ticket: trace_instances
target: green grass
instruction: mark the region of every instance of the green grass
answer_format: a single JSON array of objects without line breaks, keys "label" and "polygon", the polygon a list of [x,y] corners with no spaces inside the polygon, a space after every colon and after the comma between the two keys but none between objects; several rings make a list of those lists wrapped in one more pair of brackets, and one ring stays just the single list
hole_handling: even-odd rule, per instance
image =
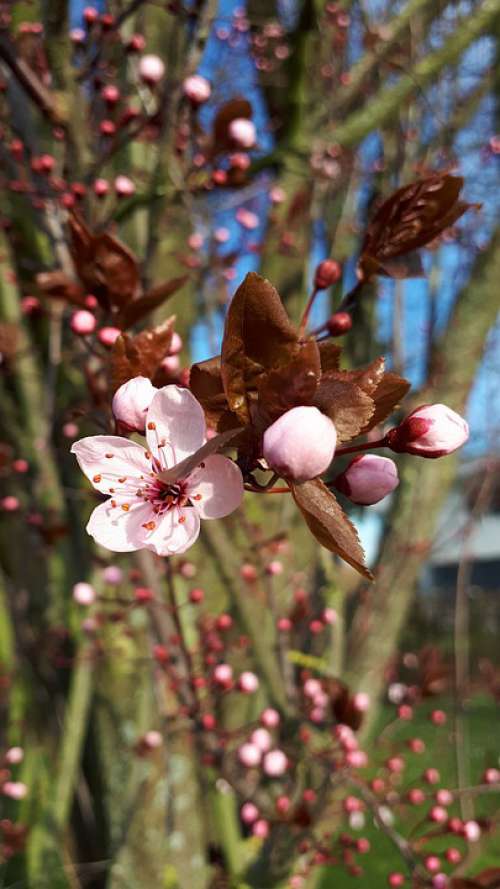
[{"label": "green grass", "polygon": [[[417,785],[429,789],[419,778],[428,767],[439,769],[441,780],[433,789],[457,787],[457,775],[453,710],[449,701],[433,700],[421,705],[411,722],[391,722],[394,710],[387,707],[382,714],[374,736],[378,738],[376,746],[376,766],[362,772],[363,776],[371,778],[378,774],[387,775],[382,765],[388,757],[397,753],[403,754],[407,765],[397,790],[403,791]],[[317,889],[349,889],[362,886],[368,889],[386,889],[388,872],[395,870],[408,874],[401,856],[387,836],[374,823],[368,812],[365,827],[359,831],[350,831],[351,835],[367,837],[371,844],[370,853],[356,857],[365,872],[361,878],[349,876],[341,866],[324,867],[317,882]],[[470,702],[465,715],[465,741],[470,785],[480,784],[485,767],[498,767],[500,760],[500,728],[499,709],[491,698],[477,697]],[[491,832],[482,836],[481,842],[468,846],[472,850],[466,871],[475,874],[488,867],[500,866],[500,832],[496,825]],[[400,808],[393,827],[405,838],[420,836],[428,831],[429,825],[422,823],[433,802],[426,800],[422,805]],[[500,814],[500,786],[497,791],[474,797],[474,817],[479,819]],[[465,854],[467,847],[463,840],[447,834],[443,837],[435,837],[422,847],[422,855],[439,854],[450,846],[456,846]],[[447,725],[437,728],[430,721],[430,711],[437,707],[444,709],[448,716]],[[426,751],[420,755],[412,753],[405,743],[412,737],[419,737],[426,743]],[[449,807],[450,814],[461,815],[458,802]],[[443,872],[450,872],[450,867],[443,858]]]}]

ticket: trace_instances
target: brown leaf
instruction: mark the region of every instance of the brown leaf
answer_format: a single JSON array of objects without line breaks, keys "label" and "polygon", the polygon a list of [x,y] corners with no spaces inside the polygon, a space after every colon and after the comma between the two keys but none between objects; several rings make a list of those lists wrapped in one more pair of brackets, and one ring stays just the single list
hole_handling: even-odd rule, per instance
[{"label": "brown leaf", "polygon": [[120,240],[106,233],[94,235],[76,212],[72,212],[68,222],[71,236],[70,249],[77,273],[85,287],[98,298],[103,308],[122,307],[135,296],[139,286],[139,273],[137,263],[133,254]]},{"label": "brown leaf", "polygon": [[158,308],[180,289],[189,280],[189,275],[182,275],[161,284],[151,289],[137,299],[133,300],[127,304],[121,309],[116,318],[117,326],[124,331],[134,324],[143,319],[150,313]]},{"label": "brown leaf", "polygon": [[95,276],[97,285],[106,291],[110,303],[114,306],[124,306],[135,296],[139,285],[139,272],[135,258],[128,248],[117,239],[104,232],[95,239],[93,259],[95,266]]},{"label": "brown leaf", "polygon": [[354,383],[368,395],[374,395],[384,376],[385,366],[385,358],[379,357],[366,366],[355,370],[342,371],[342,378],[350,381]]},{"label": "brown leaf", "polygon": [[355,698],[351,695],[347,686],[339,681],[336,681],[331,693],[333,713],[337,721],[342,724],[347,725],[356,732],[359,729],[363,720],[363,714],[355,705]]},{"label": "brown leaf", "polygon": [[296,329],[291,323],[277,292],[270,282],[254,273],[249,273],[234,295],[227,314],[222,349],[222,381],[230,409],[236,413],[242,422],[248,423],[250,419],[248,389],[256,386],[260,375],[266,370],[270,370],[290,360],[298,347],[298,337]]},{"label": "brown leaf", "polygon": [[500,889],[500,868],[488,868],[472,878],[454,877],[451,882],[451,889]]},{"label": "brown leaf", "polygon": [[375,404],[375,410],[368,423],[361,429],[360,433],[365,433],[385,420],[395,409],[411,388],[411,384],[407,380],[392,372],[386,372],[382,378],[376,389],[371,396]]},{"label": "brown leaf", "polygon": [[142,331],[133,337],[124,332],[115,342],[111,357],[111,371],[113,391],[117,389],[125,382],[139,375],[152,379],[161,361],[167,355],[173,332],[173,318],[170,318],[161,325],[155,328]]},{"label": "brown leaf", "polygon": [[229,408],[222,382],[221,369],[221,359],[219,355],[215,357],[193,365],[190,372],[190,389],[204,409],[207,424],[220,432],[226,431],[241,426],[240,420]]},{"label": "brown leaf", "polygon": [[213,140],[215,149],[220,150],[231,146],[232,143],[229,134],[229,127],[232,121],[241,118],[252,119],[252,107],[249,101],[242,97],[236,97],[222,104],[215,117],[213,125]]},{"label": "brown leaf", "polygon": [[244,433],[243,429],[239,428],[226,431],[208,440],[198,451],[186,458],[177,465],[158,474],[158,477],[168,484],[185,478],[205,459],[213,454],[217,453],[231,443],[235,444],[235,439]]},{"label": "brown leaf", "polygon": [[338,442],[345,442],[359,435],[369,422],[374,412],[375,407],[373,398],[349,379],[349,372],[338,372],[332,371],[323,375],[314,399],[314,404],[334,422],[336,428]]},{"label": "brown leaf", "polygon": [[85,307],[85,291],[77,282],[73,280],[61,270],[54,270],[56,271],[40,273],[36,276],[36,283],[43,296],[52,299],[58,299],[76,306]]},{"label": "brown leaf", "polygon": [[330,339],[318,343],[321,363],[321,369],[323,373],[333,370],[338,370],[340,366],[340,358],[342,350],[340,346],[339,346]]},{"label": "brown leaf", "polygon": [[[459,201],[459,196],[464,179],[446,174],[435,174],[397,190],[392,196],[381,205],[368,227],[362,246],[359,267],[366,279],[377,273],[391,274],[391,262],[395,259],[427,245],[458,219],[468,209],[474,205]],[[412,271],[410,266],[406,271]]]},{"label": "brown leaf", "polygon": [[364,554],[356,530],[340,506],[332,492],[318,478],[304,483],[290,485],[294,499],[302,513],[311,532],[321,545],[337,555],[349,564],[365,577],[369,579],[374,579],[371,573],[364,564]]},{"label": "brown leaf", "polygon": [[268,372],[263,378],[258,388],[258,401],[259,415],[266,425],[271,423],[285,412],[299,405],[308,405],[312,404],[321,376],[320,358],[317,343],[311,339],[300,346],[298,351],[288,363]]}]

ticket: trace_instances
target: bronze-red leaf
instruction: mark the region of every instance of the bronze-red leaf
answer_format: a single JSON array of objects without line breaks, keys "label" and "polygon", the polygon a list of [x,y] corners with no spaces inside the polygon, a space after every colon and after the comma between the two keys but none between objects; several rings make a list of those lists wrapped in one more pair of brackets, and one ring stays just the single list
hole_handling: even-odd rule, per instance
[{"label": "bronze-red leaf", "polygon": [[258,388],[258,407],[259,419],[267,426],[288,410],[300,405],[310,405],[313,401],[321,375],[319,350],[316,342],[311,339],[300,346],[297,352],[288,363],[268,372],[263,378]]},{"label": "bronze-red leaf", "polygon": [[179,290],[189,280],[189,275],[182,275],[154,287],[149,290],[137,299],[135,299],[125,305],[118,314],[116,320],[117,326],[124,331],[137,322],[142,320],[149,314],[157,309]]},{"label": "bronze-red leaf", "polygon": [[170,318],[161,325],[155,328],[142,331],[133,337],[124,332],[115,342],[111,357],[111,371],[113,391],[119,388],[123,383],[136,376],[142,375],[152,380],[163,358],[167,355],[173,332],[173,318]]},{"label": "bronze-red leaf", "polygon": [[372,574],[366,566],[364,552],[361,546],[357,532],[353,525],[340,506],[332,492],[318,478],[304,483],[290,485],[293,497],[303,516],[311,532],[319,543],[348,563],[366,578],[373,579]]},{"label": "bronze-red leaf", "polygon": [[254,273],[249,273],[236,292],[227,313],[221,356],[223,385],[230,409],[245,423],[250,422],[249,397],[248,388],[255,388],[262,373],[289,361],[297,349],[298,337],[297,331],[290,321],[276,289],[265,279]]},{"label": "bronze-red leaf", "polygon": [[314,399],[314,404],[334,422],[337,432],[337,438],[339,442],[349,441],[359,435],[369,422],[374,412],[375,407],[373,398],[349,379],[349,372],[344,373],[331,371],[323,375]]},{"label": "bronze-red leaf", "polygon": [[473,205],[458,200],[464,179],[452,175],[437,173],[399,189],[381,205],[369,225],[362,245],[359,268],[366,279],[378,273],[407,277],[422,273],[421,269],[408,263],[405,270],[394,260],[429,244],[445,230],[455,223]]}]

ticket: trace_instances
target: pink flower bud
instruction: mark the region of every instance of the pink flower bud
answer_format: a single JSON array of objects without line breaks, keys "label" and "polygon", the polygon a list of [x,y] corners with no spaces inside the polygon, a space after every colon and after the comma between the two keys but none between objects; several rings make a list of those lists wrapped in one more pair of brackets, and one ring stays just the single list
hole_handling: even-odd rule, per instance
[{"label": "pink flower bud", "polygon": [[428,458],[435,458],[450,454],[463,445],[469,439],[469,427],[464,418],[445,405],[441,404],[421,406],[407,416],[399,426],[389,431],[386,439],[389,447],[396,452],[404,452]]},{"label": "pink flower bud", "polygon": [[257,807],[251,802],[247,802],[242,805],[240,812],[241,820],[246,824],[251,824],[255,822],[258,818],[260,813]]},{"label": "pink flower bud", "polygon": [[92,605],[96,598],[96,593],[94,588],[89,584],[85,582],[78,582],[73,588],[73,598],[78,604],[86,606]]},{"label": "pink flower bud", "polygon": [[165,71],[165,66],[162,60],[159,56],[151,54],[142,56],[138,66],[139,74],[142,80],[149,85],[155,85],[160,82],[164,75]]},{"label": "pink flower bud", "polygon": [[262,713],[260,717],[260,723],[267,728],[275,728],[279,725],[280,721],[280,717],[279,712],[272,708],[266,708]]},{"label": "pink flower bud", "polygon": [[170,376],[175,375],[179,371],[180,367],[180,361],[178,355],[170,355],[162,359],[161,366],[166,373]]},{"label": "pink flower bud", "polygon": [[105,582],[111,585],[116,585],[120,584],[123,579],[123,574],[122,570],[117,566],[112,565],[106,566],[103,570],[103,578]]},{"label": "pink flower bud", "polygon": [[336,431],[333,422],[315,407],[309,406],[300,406],[287,411],[265,431],[263,441],[263,455],[270,467],[284,477],[299,481],[311,479],[323,473],[329,466],[334,456],[336,444]]},{"label": "pink flower bud", "polygon": [[288,760],[284,752],[278,749],[276,749],[265,754],[263,763],[264,773],[270,777],[278,777],[284,774],[288,766]]},{"label": "pink flower bud", "polygon": [[147,747],[151,749],[156,749],[160,747],[163,743],[163,737],[160,731],[154,730],[149,730],[144,736],[144,741]]},{"label": "pink flower bud", "polygon": [[130,431],[144,432],[145,426],[146,413],[157,390],[148,378],[142,376],[138,376],[122,384],[116,392],[112,401],[112,410],[115,418],[125,430]]},{"label": "pink flower bud", "polygon": [[336,260],[328,259],[321,262],[317,267],[315,273],[314,286],[318,289],[324,289],[329,287],[335,283],[340,279],[342,272],[342,267]]},{"label": "pink flower bud", "polygon": [[233,141],[239,148],[250,149],[255,145],[256,139],[256,130],[255,125],[252,121],[245,118],[235,118],[229,125],[228,131],[230,136]]},{"label": "pink flower bud", "polygon": [[120,175],[115,178],[114,185],[116,193],[119,197],[127,197],[132,196],[135,192],[135,185],[133,181],[128,177],[124,175]]},{"label": "pink flower bud", "polygon": [[259,679],[253,672],[249,671],[244,671],[240,676],[238,682],[239,689],[243,692],[247,694],[255,693],[259,687]]},{"label": "pink flower bud", "polygon": [[90,334],[95,330],[97,323],[95,316],[89,311],[82,309],[74,312],[71,318],[70,323],[71,328],[74,333],[82,336]]},{"label": "pink flower bud", "polygon": [[182,339],[178,333],[174,331],[173,333],[168,352],[169,356],[177,355],[181,351],[183,347],[183,343]]},{"label": "pink flower bud", "polygon": [[28,787],[22,782],[18,782],[6,781],[1,788],[4,795],[9,797],[14,800],[20,800],[24,799],[28,791]]},{"label": "pink flower bud", "polygon": [[481,833],[481,829],[479,825],[476,821],[471,820],[466,822],[463,826],[463,832],[465,837],[468,842],[476,842],[480,839]]},{"label": "pink flower bud", "polygon": [[105,102],[110,105],[114,105],[119,101],[120,97],[120,91],[115,85],[109,84],[103,87],[101,91],[101,96]]},{"label": "pink flower bud", "polygon": [[359,692],[354,695],[353,702],[354,706],[358,711],[363,713],[368,711],[371,702],[369,694],[365,692]]},{"label": "pink flower bud", "polygon": [[258,747],[262,753],[267,753],[271,749],[272,745],[272,738],[269,732],[266,728],[259,728],[254,730],[252,734],[250,739],[251,743]]},{"label": "pink flower bud", "polygon": [[247,768],[252,768],[257,766],[261,763],[262,754],[261,750],[254,744],[250,743],[244,743],[238,750],[238,758],[241,764]]},{"label": "pink flower bud", "polygon": [[5,755],[6,762],[10,765],[15,765],[21,763],[24,757],[24,753],[23,748],[19,747],[13,747],[8,749]]},{"label": "pink flower bud", "polygon": [[208,80],[201,75],[195,74],[186,78],[183,83],[183,91],[185,96],[196,105],[201,104],[207,101],[211,94],[211,86]]},{"label": "pink flower bud", "polygon": [[18,510],[20,506],[20,502],[16,496],[12,495],[6,495],[0,502],[1,508],[7,512],[14,512]]},{"label": "pink flower bud", "polygon": [[109,190],[109,185],[108,181],[102,178],[99,178],[94,181],[93,185],[93,189],[96,196],[100,198],[104,197],[108,194]]},{"label": "pink flower bud", "polygon": [[265,839],[269,834],[269,824],[266,820],[262,819],[258,819],[252,826],[252,831],[253,835],[261,839]]},{"label": "pink flower bud", "polygon": [[227,664],[220,664],[215,667],[213,674],[213,678],[215,683],[226,688],[230,686],[232,682],[233,672],[231,666]]},{"label": "pink flower bud", "polygon": [[319,680],[312,678],[306,680],[303,687],[303,691],[305,696],[311,698],[315,698],[322,690],[322,686]]},{"label": "pink flower bud", "polygon": [[365,454],[354,458],[345,470],[335,480],[335,487],[353,502],[362,505],[372,505],[382,500],[396,488],[399,483],[397,468],[393,460],[385,457],[369,454]]},{"label": "pink flower bud", "polygon": [[92,25],[97,21],[99,13],[97,9],[91,6],[86,6],[83,11],[83,16],[84,20],[88,25]]},{"label": "pink flower bud", "polygon": [[113,346],[117,339],[121,335],[121,331],[117,328],[109,326],[107,326],[100,329],[98,333],[98,338],[102,345],[109,347]]}]

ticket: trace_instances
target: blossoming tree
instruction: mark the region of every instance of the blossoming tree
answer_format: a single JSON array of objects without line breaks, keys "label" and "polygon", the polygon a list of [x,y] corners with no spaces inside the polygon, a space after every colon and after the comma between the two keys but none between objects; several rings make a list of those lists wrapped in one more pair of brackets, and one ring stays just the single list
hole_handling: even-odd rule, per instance
[{"label": "blossoming tree", "polygon": [[[448,33],[448,15],[424,0],[411,0],[394,19],[389,4],[381,26],[358,4],[298,2],[295,23],[285,23],[274,4],[249,1],[248,11],[211,2],[151,4],[141,0],[86,8],[73,29],[67,2],[48,3],[0,4],[1,262],[2,443],[0,654],[4,730],[0,770],[0,861],[5,885],[47,887],[303,889],[357,877],[377,887],[368,828],[374,826],[390,849],[382,874],[384,885],[459,889],[498,886],[499,868],[474,865],[476,848],[491,836],[498,818],[491,806],[475,810],[474,800],[495,797],[500,781],[494,757],[468,784],[447,787],[433,758],[415,782],[404,769],[425,754],[426,743],[412,731],[382,761],[369,734],[438,510],[452,479],[455,454],[471,434],[462,413],[498,310],[498,240],[485,209],[460,197],[464,182],[450,146],[492,84],[486,69],[430,144],[418,132],[430,94],[481,35],[497,33],[498,0],[480,2]],[[424,274],[423,250],[472,236],[480,217],[486,236],[455,299],[445,331],[430,319],[425,384],[412,393],[395,341],[383,357],[377,341],[376,296],[387,281],[401,283]],[[405,662],[414,679],[389,683],[396,726],[407,726],[446,672],[437,654]],[[368,566],[352,515],[392,495],[390,516],[377,564]],[[384,148],[368,172],[363,167],[364,139],[374,133]],[[428,720],[436,737],[447,737],[447,712],[433,704]],[[319,218],[328,247],[307,276]],[[483,155],[489,161],[498,154],[498,137],[489,136]],[[205,361],[192,354],[200,319]],[[236,65],[251,65],[252,91]],[[417,50],[410,44],[414,26],[423,32]],[[239,274],[242,256],[258,270]],[[235,54],[219,64],[223,45]],[[374,200],[361,201],[367,182]]]}]

